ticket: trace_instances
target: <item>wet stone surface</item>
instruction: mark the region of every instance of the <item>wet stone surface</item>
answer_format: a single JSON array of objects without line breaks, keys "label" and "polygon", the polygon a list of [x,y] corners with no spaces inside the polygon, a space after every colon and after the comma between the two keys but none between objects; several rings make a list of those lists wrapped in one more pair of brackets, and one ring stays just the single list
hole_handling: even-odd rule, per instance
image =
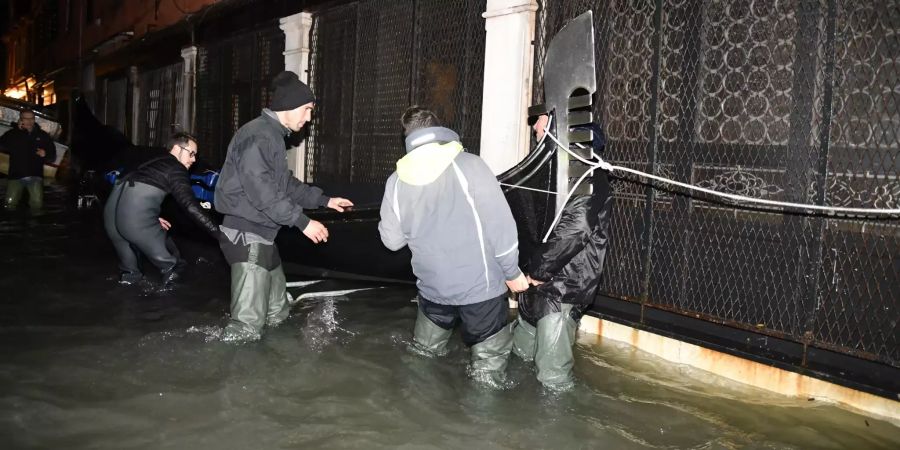
[{"label": "wet stone surface", "polygon": [[[236,345],[217,339],[228,317],[228,271],[214,244],[175,237],[189,266],[183,281],[175,290],[159,292],[152,286],[121,286],[115,282],[117,262],[100,222],[100,210],[74,210],[74,201],[62,188],[50,186],[47,193],[47,211],[36,218],[26,211],[0,212],[0,441],[3,448],[216,449],[323,448],[766,448],[900,448],[900,428],[819,402],[784,398],[666,362],[608,340],[598,344],[592,336],[582,334],[576,349],[576,387],[565,393],[548,393],[536,383],[531,367],[512,356],[509,369],[510,389],[492,391],[466,378],[468,352],[455,335],[446,358],[427,358],[407,351],[415,313],[412,288],[399,286],[332,297],[307,296],[293,307],[291,317],[258,342]],[[348,289],[370,286],[357,283],[326,281],[291,293]]]}]

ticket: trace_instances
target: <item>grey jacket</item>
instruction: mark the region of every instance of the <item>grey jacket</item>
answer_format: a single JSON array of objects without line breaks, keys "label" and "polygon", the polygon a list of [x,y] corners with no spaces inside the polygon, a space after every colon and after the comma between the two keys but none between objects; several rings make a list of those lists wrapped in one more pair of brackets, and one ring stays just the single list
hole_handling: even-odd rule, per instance
[{"label": "grey jacket", "polygon": [[274,240],[281,226],[295,226],[302,231],[311,220],[303,213],[303,208],[312,209],[327,205],[330,198],[324,195],[321,189],[309,186],[296,179],[287,167],[285,137],[289,132],[267,108],[260,116],[244,125],[236,132],[229,145],[225,162],[215,189],[215,208],[224,215],[223,226],[258,235],[268,240]]},{"label": "grey jacket", "polygon": [[[446,128],[428,128],[414,132],[407,139],[409,153],[397,163],[397,170],[388,178],[380,213],[379,233],[385,246],[394,251],[408,244],[412,254],[412,265],[420,295],[435,303],[450,305],[468,305],[497,297],[507,290],[506,281],[519,277],[517,228],[508,205],[495,176],[479,157],[464,152],[456,134]],[[420,138],[409,146],[410,138]],[[444,140],[437,139],[443,134]]]}]

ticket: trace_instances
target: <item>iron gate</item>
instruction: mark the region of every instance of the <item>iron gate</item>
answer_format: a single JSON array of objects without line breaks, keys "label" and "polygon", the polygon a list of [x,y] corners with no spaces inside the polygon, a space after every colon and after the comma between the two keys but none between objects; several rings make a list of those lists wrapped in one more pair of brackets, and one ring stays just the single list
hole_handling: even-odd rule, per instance
[{"label": "iron gate", "polygon": [[224,160],[229,142],[239,127],[259,115],[269,102],[271,78],[284,69],[284,34],[276,24],[270,24],[260,29],[242,32],[227,38],[204,44],[200,47],[198,57],[196,123],[195,131],[198,139],[200,155],[213,165],[221,165]]},{"label": "iron gate", "polygon": [[[900,49],[900,5],[897,1],[861,2],[846,0],[714,0],[600,1],[550,1],[539,12],[534,95],[540,99],[544,45],[565,22],[590,8],[594,11],[598,89],[595,112],[610,136],[605,158],[616,164],[730,193],[775,200],[852,207],[893,208],[900,206]],[[663,187],[621,180],[616,182],[612,245],[601,290],[604,295],[900,367],[897,323],[900,294],[900,224],[895,220],[879,220],[774,212],[727,204]]]},{"label": "iron gate", "polygon": [[409,105],[418,104],[434,110],[445,125],[457,131],[468,151],[477,154],[479,149],[484,58],[484,0],[367,0],[325,9],[315,14],[311,44],[310,81],[318,101],[312,124],[307,153],[307,178],[319,183],[336,182],[381,186],[395,167],[395,162],[404,155],[400,116]]},{"label": "iron gate", "polygon": [[183,63],[179,63],[155,69],[145,71],[139,74],[139,100],[138,117],[135,144],[157,147],[164,147],[168,138],[174,131],[183,129],[181,124],[177,123],[179,119],[178,114],[182,100]]}]

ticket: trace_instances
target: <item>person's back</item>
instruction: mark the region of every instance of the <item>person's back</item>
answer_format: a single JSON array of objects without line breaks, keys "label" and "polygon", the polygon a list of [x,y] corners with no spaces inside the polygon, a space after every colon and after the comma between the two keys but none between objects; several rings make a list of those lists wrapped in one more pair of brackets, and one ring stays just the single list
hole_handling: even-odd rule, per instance
[{"label": "person's back", "polygon": [[[505,293],[507,288],[505,281],[519,274],[516,248],[517,238],[515,226],[496,226],[501,222],[512,223],[512,217],[503,198],[484,193],[497,181],[484,162],[477,156],[463,152],[459,143],[454,141],[434,146],[430,161],[407,161],[408,167],[391,176],[388,183],[396,202],[392,201],[390,213],[398,216],[401,228],[412,253],[413,270],[419,280],[418,287],[423,296],[438,303],[456,305],[476,303]],[[495,256],[505,252],[509,256],[499,261]],[[441,173],[433,174],[441,166],[445,166]],[[437,176],[432,180],[427,180],[429,174]]]},{"label": "person's back", "polygon": [[419,313],[414,332],[414,349],[431,354],[443,354],[453,328],[461,321],[463,342],[472,347],[473,374],[478,378],[496,382],[503,378],[512,335],[507,323],[508,303],[506,298],[507,286],[518,291],[528,286],[518,266],[518,246],[516,226],[496,178],[480,158],[464,152],[456,133],[440,126],[431,112],[414,107],[404,114],[407,155],[397,163],[397,171],[388,179],[382,204],[379,231],[384,245],[393,251],[409,245],[419,293]]}]

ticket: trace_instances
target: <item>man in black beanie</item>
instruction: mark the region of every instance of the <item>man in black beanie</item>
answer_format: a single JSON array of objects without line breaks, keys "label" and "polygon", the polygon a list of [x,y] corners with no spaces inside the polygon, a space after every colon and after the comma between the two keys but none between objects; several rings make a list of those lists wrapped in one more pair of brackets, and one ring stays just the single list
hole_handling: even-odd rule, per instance
[{"label": "man in black beanie", "polygon": [[287,167],[285,138],[291,131],[297,132],[310,120],[314,104],[313,92],[294,72],[284,71],[273,77],[270,107],[263,110],[260,116],[241,127],[231,140],[215,192],[215,207],[224,217],[221,229],[228,239],[221,244],[222,251],[231,268],[231,319],[223,334],[223,341],[242,341],[259,339],[265,326],[276,326],[288,316],[289,306],[286,294],[286,282],[277,248],[273,241],[282,226],[296,226],[314,243],[327,242],[328,231],[322,223],[308,218],[302,211],[326,206],[340,212],[353,205],[348,199],[324,196],[322,190],[300,182]]}]

